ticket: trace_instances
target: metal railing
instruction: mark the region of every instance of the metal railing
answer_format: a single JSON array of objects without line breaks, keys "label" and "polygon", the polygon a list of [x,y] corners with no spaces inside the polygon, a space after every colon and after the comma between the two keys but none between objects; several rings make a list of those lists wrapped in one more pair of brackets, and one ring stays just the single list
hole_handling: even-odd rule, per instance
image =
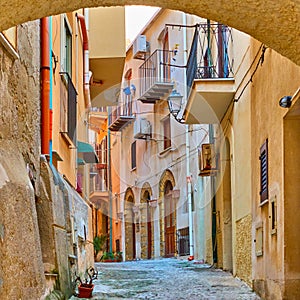
[{"label": "metal railing", "polygon": [[140,86],[140,97],[151,87],[156,83],[166,83],[170,82],[170,60],[172,56],[173,51],[167,50],[163,50],[157,49],[151,54],[139,68]]},{"label": "metal railing", "polygon": [[115,122],[115,121],[121,117],[133,117],[133,115],[132,102],[130,101],[128,102],[120,105],[114,109],[112,111],[109,115],[108,122],[109,126]]},{"label": "metal railing", "polygon": [[186,73],[187,71],[187,86],[191,87],[194,79],[223,78],[230,78],[234,76],[233,65],[234,60],[233,57],[233,44],[232,29],[225,25],[217,23],[211,24],[209,20],[208,22],[195,25],[195,31],[190,53],[188,59]]},{"label": "metal railing", "polygon": [[107,169],[100,169],[93,168],[95,169],[91,170],[92,173],[96,173],[96,175],[91,178],[90,183],[90,193],[97,192],[104,192],[108,191],[108,187],[107,178],[108,178],[107,173]]},{"label": "metal railing", "polygon": [[179,256],[188,255],[190,254],[189,245],[189,228],[188,227],[181,229],[177,230],[177,236],[178,250],[178,254]]}]

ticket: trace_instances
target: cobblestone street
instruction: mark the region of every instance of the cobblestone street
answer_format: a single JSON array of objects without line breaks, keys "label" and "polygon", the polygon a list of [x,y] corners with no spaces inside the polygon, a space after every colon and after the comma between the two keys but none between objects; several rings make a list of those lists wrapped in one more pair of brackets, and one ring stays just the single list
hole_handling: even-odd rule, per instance
[{"label": "cobblestone street", "polygon": [[[162,259],[158,260],[151,260],[117,263],[95,263],[99,273],[98,279],[94,281],[95,285],[92,299],[157,299],[181,299],[196,300],[214,299],[219,300],[224,299],[236,300],[240,299],[247,300],[256,300],[260,299],[247,285],[227,272],[217,269],[211,268],[207,265],[199,264],[185,260],[175,259]],[[78,298],[72,297],[73,300]]]}]

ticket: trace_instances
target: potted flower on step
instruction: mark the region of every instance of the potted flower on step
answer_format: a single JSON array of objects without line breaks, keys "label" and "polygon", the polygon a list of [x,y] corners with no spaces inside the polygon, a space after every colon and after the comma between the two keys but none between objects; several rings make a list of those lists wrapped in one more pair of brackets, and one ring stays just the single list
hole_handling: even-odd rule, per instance
[{"label": "potted flower on step", "polygon": [[91,298],[94,286],[93,281],[95,279],[97,279],[98,273],[93,267],[91,267],[86,270],[86,275],[88,276],[88,280],[87,277],[83,283],[81,279],[79,276],[75,279],[75,282],[79,281],[78,291],[78,295],[75,296],[78,296],[80,298]]}]

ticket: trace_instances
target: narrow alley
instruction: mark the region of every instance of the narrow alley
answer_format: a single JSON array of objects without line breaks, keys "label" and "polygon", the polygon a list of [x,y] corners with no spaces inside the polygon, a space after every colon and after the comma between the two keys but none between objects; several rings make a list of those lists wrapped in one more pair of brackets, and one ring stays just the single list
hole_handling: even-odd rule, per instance
[{"label": "narrow alley", "polygon": [[[173,300],[181,299],[198,300],[213,299],[256,300],[260,299],[247,285],[227,272],[217,269],[211,268],[206,264],[201,264],[181,259],[169,258],[171,259],[145,260],[117,263],[95,263],[99,273],[98,279],[94,281],[95,286],[92,299],[96,300],[105,299],[168,299]],[[73,296],[72,300],[79,299]]]}]

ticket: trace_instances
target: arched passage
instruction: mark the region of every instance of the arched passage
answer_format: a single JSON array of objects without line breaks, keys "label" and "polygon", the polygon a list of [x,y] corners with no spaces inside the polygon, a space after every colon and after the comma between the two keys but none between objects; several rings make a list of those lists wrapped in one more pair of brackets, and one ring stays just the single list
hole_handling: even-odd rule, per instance
[{"label": "arched passage", "polygon": [[300,52],[297,50],[300,48],[299,29],[298,21],[300,18],[300,1],[280,0],[276,1],[270,0],[250,0],[246,1],[242,0],[223,1],[201,0],[192,1],[186,0],[179,1],[167,0],[127,0],[123,1],[115,0],[76,0],[72,1],[52,0],[34,0],[22,2],[22,6],[18,0],[5,1],[1,0],[0,21],[0,31],[27,21],[78,9],[84,7],[109,6],[132,5],[147,5],[179,10],[223,23],[247,33],[259,40],[299,65],[300,63]]}]

